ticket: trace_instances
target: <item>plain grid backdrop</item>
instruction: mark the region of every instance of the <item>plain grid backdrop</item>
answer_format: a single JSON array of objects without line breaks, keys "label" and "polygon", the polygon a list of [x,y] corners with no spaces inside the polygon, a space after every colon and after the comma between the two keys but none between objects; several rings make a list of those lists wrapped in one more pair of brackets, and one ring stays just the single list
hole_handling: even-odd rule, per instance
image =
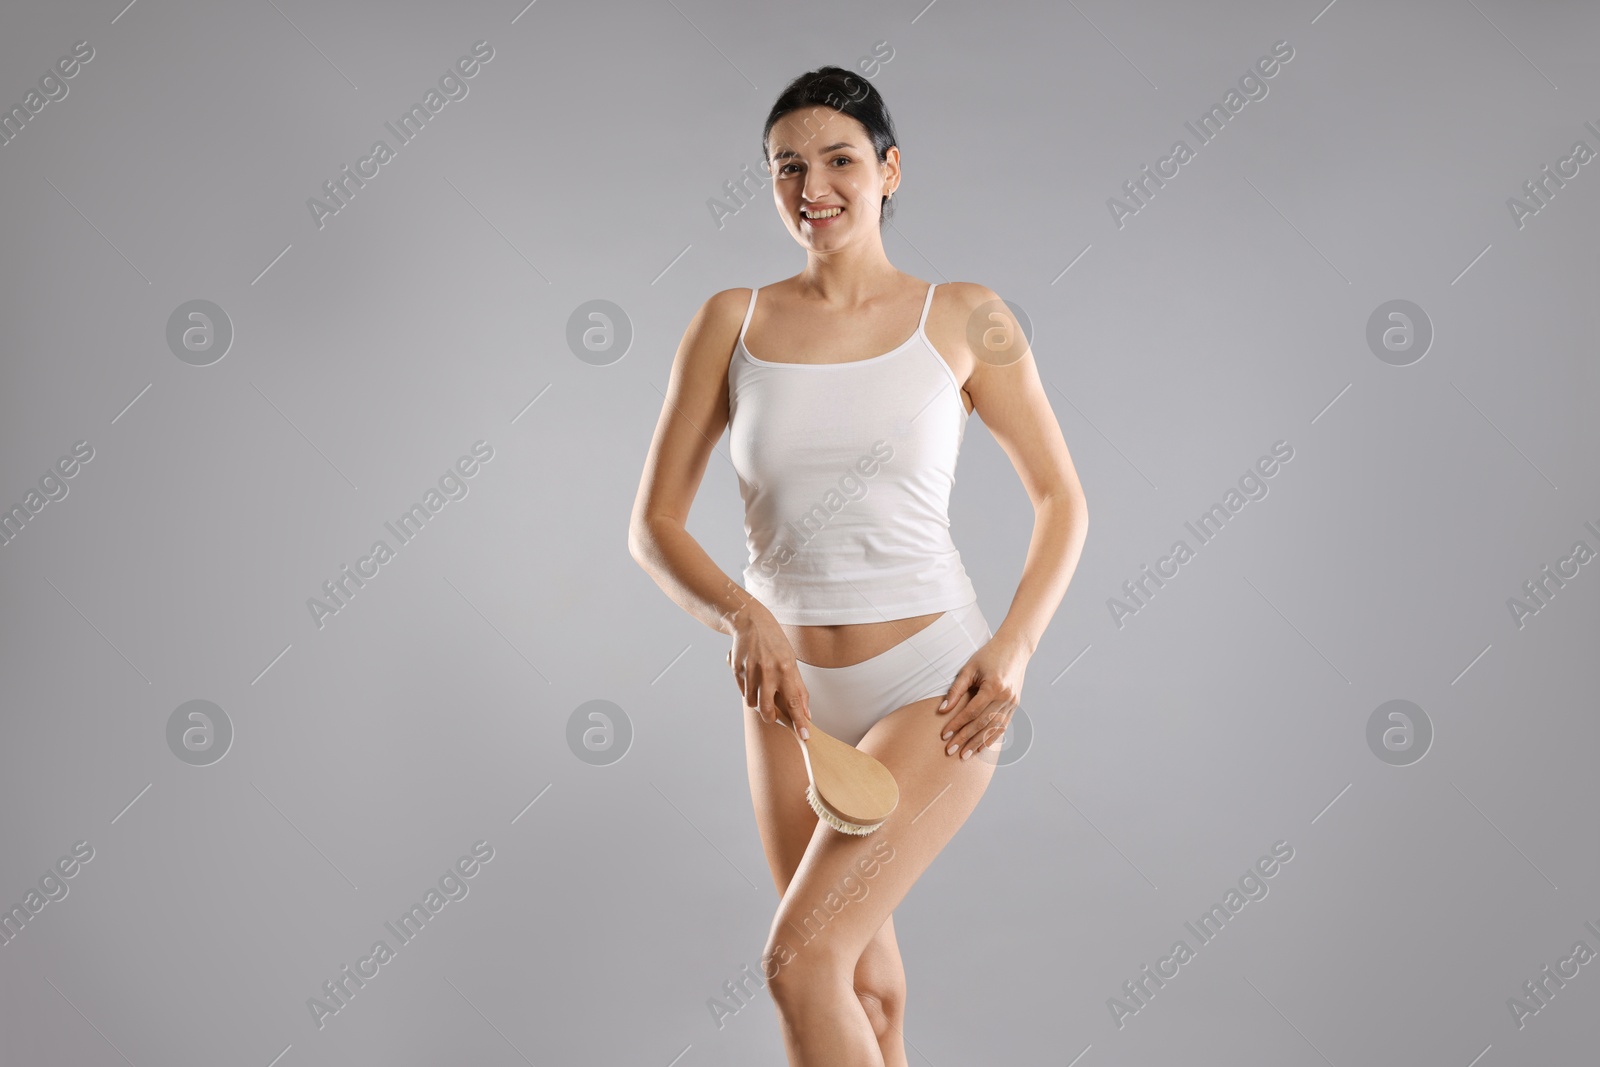
[{"label": "plain grid backdrop", "polygon": [[[775,902],[751,811],[727,640],[680,612],[627,556],[628,514],[681,331],[713,291],[774,282],[803,266],[762,185],[745,182],[771,100],[800,71],[865,59],[902,133],[904,180],[884,242],[895,265],[923,279],[981,281],[1020,309],[1094,516],[1081,566],[1027,673],[1026,723],[976,814],[894,914],[911,982],[906,1033],[915,1065],[1571,1065],[1597,1056],[1600,966],[1572,954],[1600,944],[1600,866],[1594,851],[1600,480],[1595,447],[1595,310],[1600,11],[1588,3],[932,3],[317,3],[11,3],[0,16],[0,104],[29,112],[0,150],[4,363],[0,504],[24,508],[0,550],[5,715],[0,722],[0,906],[23,909],[0,946],[0,1061],[21,1064],[741,1065],[782,1062],[770,998],[730,1002],[723,985],[756,968]],[[999,625],[1021,569],[1032,513],[1006,458],[975,418],[951,506],[954,535],[990,620]],[[745,563],[739,497],[724,438],[710,462],[690,528],[731,577]],[[1194,554],[1130,616],[1114,604],[1182,538]],[[1182,138],[1194,154],[1142,203],[1123,192]],[[308,1002],[350,967],[373,975],[319,1024]],[[308,207],[347,166],[371,175],[334,213]],[[1229,922],[1204,945],[1187,928],[1245,880]],[[442,85],[424,129],[403,145],[387,127]],[[1141,1005],[1123,990],[1148,965],[1173,975]],[[1204,545],[1185,525],[1231,501],[1231,518]],[[1204,145],[1187,129],[1217,104],[1229,121]],[[1294,856],[1257,883],[1247,872],[1280,841]],[[1257,484],[1248,473],[1282,441],[1293,455]],[[1281,41],[1293,52],[1268,79],[1246,77]],[[428,920],[408,941],[389,930],[416,903]],[[423,531],[403,540],[388,528],[420,503]],[[1161,964],[1181,938],[1194,957]]]}]

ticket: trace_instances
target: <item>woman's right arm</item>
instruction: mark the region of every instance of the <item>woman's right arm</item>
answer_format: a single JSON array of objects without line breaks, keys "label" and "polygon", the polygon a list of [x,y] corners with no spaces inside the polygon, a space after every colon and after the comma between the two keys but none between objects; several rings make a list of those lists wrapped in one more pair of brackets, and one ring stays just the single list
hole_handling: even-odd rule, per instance
[{"label": "woman's right arm", "polygon": [[677,352],[630,519],[628,542],[630,554],[677,604],[703,624],[735,638],[730,662],[746,704],[770,723],[780,709],[808,734],[809,705],[789,641],[770,611],[724,573],[686,529],[686,521],[712,451],[728,423],[727,370],[748,299],[748,289],[720,291],[705,302],[689,324]]}]

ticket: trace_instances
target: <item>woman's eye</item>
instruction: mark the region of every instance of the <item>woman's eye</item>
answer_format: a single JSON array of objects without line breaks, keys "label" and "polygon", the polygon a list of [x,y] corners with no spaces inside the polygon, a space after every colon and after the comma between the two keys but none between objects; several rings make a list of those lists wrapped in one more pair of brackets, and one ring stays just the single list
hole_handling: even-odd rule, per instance
[{"label": "woman's eye", "polygon": [[833,162],[838,163],[842,162],[847,164],[852,161],[847,157],[836,157]]}]

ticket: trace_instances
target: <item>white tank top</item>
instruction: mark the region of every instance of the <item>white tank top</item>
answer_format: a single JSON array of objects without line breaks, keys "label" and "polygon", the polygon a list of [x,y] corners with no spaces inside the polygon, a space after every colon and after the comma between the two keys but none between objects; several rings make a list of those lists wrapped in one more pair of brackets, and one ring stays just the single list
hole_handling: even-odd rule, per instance
[{"label": "white tank top", "polygon": [[844,624],[887,621],[963,607],[978,599],[949,533],[948,504],[968,415],[954,373],[928,340],[924,330],[936,283],[929,286],[916,333],[891,351],[863,360],[823,364],[770,362],[753,357],[743,341],[758,297],[754,288],[728,371],[730,449],[743,500],[749,560],[743,572],[746,588],[784,624]]}]

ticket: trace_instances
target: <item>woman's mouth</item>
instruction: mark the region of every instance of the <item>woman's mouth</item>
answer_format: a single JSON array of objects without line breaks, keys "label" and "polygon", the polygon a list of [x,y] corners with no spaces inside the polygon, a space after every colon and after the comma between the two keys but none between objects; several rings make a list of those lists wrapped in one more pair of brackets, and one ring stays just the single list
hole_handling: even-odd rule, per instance
[{"label": "woman's mouth", "polygon": [[832,224],[838,216],[842,214],[844,209],[838,205],[815,209],[815,215],[811,209],[802,208],[800,212],[802,220],[808,223],[814,228],[821,228]]}]

